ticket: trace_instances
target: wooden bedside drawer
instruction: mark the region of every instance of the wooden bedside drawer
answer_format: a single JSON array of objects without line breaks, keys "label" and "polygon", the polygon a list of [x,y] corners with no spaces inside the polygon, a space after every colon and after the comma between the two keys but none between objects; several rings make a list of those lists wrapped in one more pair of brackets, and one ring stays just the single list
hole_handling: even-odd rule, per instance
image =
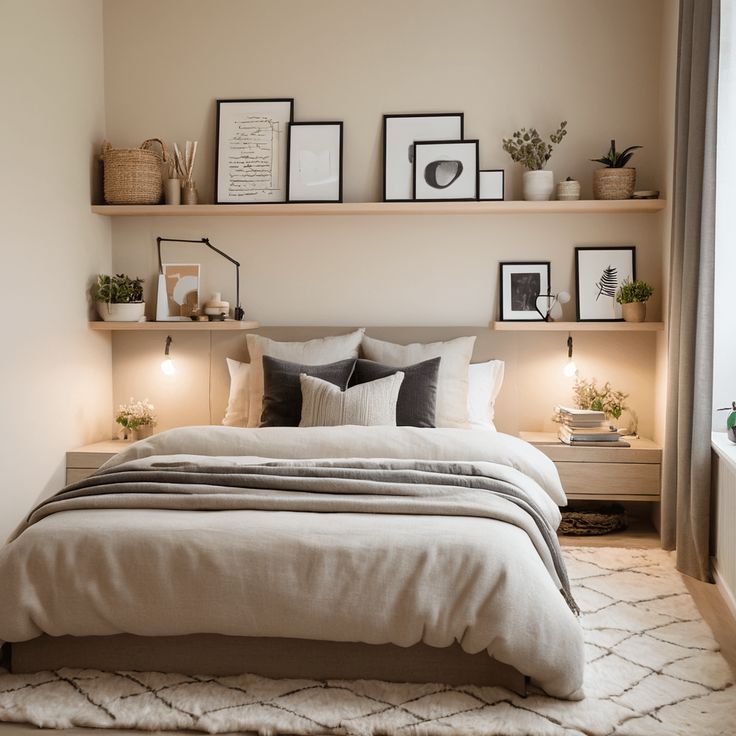
[{"label": "wooden bedside drawer", "polygon": [[652,463],[629,463],[617,462],[613,469],[609,463],[585,462],[559,462],[555,463],[561,478],[563,487],[570,498],[584,496],[609,498],[614,495],[651,496],[659,497],[660,489],[660,465]]},{"label": "wooden bedside drawer", "polygon": [[66,453],[66,483],[70,484],[84,479],[89,476],[111,458],[132,444],[130,441],[118,440],[110,440],[84,446]]}]

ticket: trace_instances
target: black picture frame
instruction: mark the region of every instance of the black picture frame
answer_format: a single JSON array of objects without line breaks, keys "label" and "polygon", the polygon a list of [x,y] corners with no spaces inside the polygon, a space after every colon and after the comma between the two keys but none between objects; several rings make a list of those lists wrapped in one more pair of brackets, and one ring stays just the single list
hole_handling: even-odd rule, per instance
[{"label": "black picture frame", "polygon": [[[383,114],[382,136],[383,158],[383,176],[382,201],[409,202],[414,200],[411,194],[413,190],[413,161],[409,162],[406,172],[408,176],[408,192],[406,197],[396,196],[388,193],[388,152],[390,131],[389,126],[391,120],[409,120],[413,119],[423,122],[427,122],[431,119],[436,119],[437,124],[449,122],[449,119],[455,118],[457,125],[453,130],[451,136],[445,140],[464,140],[464,112],[445,112],[443,113],[409,113]],[[418,140],[439,140],[443,138],[438,130],[431,133],[418,130],[410,137],[411,144]],[[391,188],[396,188],[393,182]]]},{"label": "black picture frame", "polygon": [[[615,292],[626,277],[636,281],[636,246],[604,246],[575,246],[576,320],[580,322],[622,322],[624,317],[614,316],[620,313],[620,307],[615,300]],[[592,253],[602,256],[599,260],[599,264],[608,263],[601,272],[602,278],[608,269],[612,268],[616,269],[616,283],[600,287],[600,292],[599,296],[605,293],[606,299],[612,299],[613,317],[600,316],[597,309],[594,314],[589,308],[587,283],[591,281],[589,273],[592,264],[586,263],[581,263],[581,257]],[[624,262],[613,256],[609,259],[604,258],[607,252],[613,254],[630,253],[630,271],[618,274],[618,264]]]},{"label": "black picture frame", "polygon": [[[474,139],[447,141],[442,140],[434,141],[416,141],[414,148],[413,171],[413,201],[420,202],[477,201],[479,192],[479,176],[478,172],[479,152],[479,139]],[[474,194],[470,196],[459,196],[449,197],[445,196],[429,197],[423,197],[417,196],[418,184],[418,178],[421,169],[418,165],[418,159],[423,152],[435,148],[449,148],[467,146],[474,150],[474,163],[472,171]],[[457,178],[448,186],[452,186],[462,175],[461,171]],[[469,172],[468,177],[472,176]]]},{"label": "black picture frame", "polygon": [[[290,122],[287,138],[287,167],[286,190],[286,202],[295,204],[314,203],[341,203],[343,199],[343,163],[344,129],[343,121],[321,121],[313,122]],[[293,131],[309,127],[337,127],[339,131],[339,140],[338,189],[335,198],[306,199],[300,197],[292,198],[292,163]]]},{"label": "black picture frame", "polygon": [[[479,169],[478,176],[478,201],[505,201],[505,169],[487,169],[483,170]],[[482,175],[485,173],[501,174],[501,197],[482,197]]]},{"label": "black picture frame", "polygon": [[[499,262],[499,321],[515,322],[544,321],[544,316],[538,309],[537,303],[539,296],[550,293],[551,275],[551,261],[515,261],[513,262]],[[511,288],[505,286],[505,279],[508,271],[509,277],[513,275],[513,269],[518,274],[527,274],[540,273],[539,289],[533,301],[529,301],[523,309],[507,309],[505,305],[508,296],[509,305],[513,307],[514,296]],[[528,314],[528,317],[514,316],[521,313]],[[509,280],[511,286],[511,278]]]},{"label": "black picture frame", "polygon": [[[216,204],[283,204],[286,200],[285,190],[286,184],[285,180],[283,189],[284,193],[283,199],[275,198],[234,200],[222,198],[220,194],[221,178],[225,172],[221,172],[220,161],[221,145],[223,137],[222,128],[222,106],[233,104],[247,104],[251,103],[255,105],[275,103],[284,103],[288,105],[288,119],[284,122],[291,124],[294,118],[294,98],[253,98],[239,99],[216,99],[216,135],[215,158],[215,178],[214,199]],[[286,140],[288,140],[288,126],[284,133],[284,141],[282,154],[286,163]],[[284,177],[288,177],[288,168],[284,162]]]}]

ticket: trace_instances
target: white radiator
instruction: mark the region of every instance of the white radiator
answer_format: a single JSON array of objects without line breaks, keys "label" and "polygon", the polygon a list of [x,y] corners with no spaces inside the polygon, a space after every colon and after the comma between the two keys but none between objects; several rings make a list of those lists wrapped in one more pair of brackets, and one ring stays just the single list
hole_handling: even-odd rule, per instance
[{"label": "white radiator", "polygon": [[736,617],[736,446],[728,444],[724,434],[719,433],[718,441],[714,435],[715,452],[714,457],[714,474],[716,497],[716,516],[715,531],[716,535],[715,556],[715,577],[723,596]]}]

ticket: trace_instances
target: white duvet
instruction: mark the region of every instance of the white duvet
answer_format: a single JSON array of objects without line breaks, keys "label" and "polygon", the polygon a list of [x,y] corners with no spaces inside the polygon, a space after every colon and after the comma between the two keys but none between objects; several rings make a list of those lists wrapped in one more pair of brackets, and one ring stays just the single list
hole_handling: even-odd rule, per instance
[{"label": "white duvet", "polygon": [[[583,671],[582,630],[525,532],[516,526],[489,518],[345,513],[98,509],[59,512],[32,525],[0,551],[0,640],[23,641],[42,634],[88,636],[124,633],[151,636],[215,633],[240,636],[288,637],[410,646],[419,642],[443,648],[457,640],[468,653],[484,651],[526,674],[553,696],[579,697]],[[109,467],[137,458],[182,455],[228,465],[261,458],[399,458],[496,463],[498,475],[524,489],[556,528],[565,499],[555,467],[545,455],[517,438],[489,431],[368,427],[238,429],[219,427],[193,427],[166,432],[133,445],[108,463]]]}]

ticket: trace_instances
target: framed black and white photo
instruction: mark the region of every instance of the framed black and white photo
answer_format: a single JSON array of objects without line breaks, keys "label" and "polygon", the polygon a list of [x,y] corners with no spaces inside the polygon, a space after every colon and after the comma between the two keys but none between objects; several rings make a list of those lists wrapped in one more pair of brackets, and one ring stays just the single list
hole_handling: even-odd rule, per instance
[{"label": "framed black and white photo", "polygon": [[500,320],[505,321],[542,321],[544,317],[538,306],[539,296],[550,294],[550,261],[545,262],[500,262]]},{"label": "framed black and white photo", "polygon": [[290,124],[287,149],[288,174],[287,179],[287,201],[296,203],[317,202],[342,202],[343,122],[299,122]]},{"label": "framed black and white photo", "polygon": [[457,201],[478,200],[478,155],[479,143],[477,139],[464,141],[416,141],[414,148],[414,185],[413,200],[418,201]]},{"label": "framed black and white photo", "polygon": [[622,321],[621,305],[617,303],[615,297],[619,288],[625,280],[635,280],[635,246],[592,246],[588,247],[576,247],[576,313],[578,321]]},{"label": "framed black and white photo", "polygon": [[479,199],[486,201],[500,201],[504,200],[504,170],[479,170]]},{"label": "framed black and white photo", "polygon": [[290,98],[278,99],[217,100],[217,142],[215,188],[216,204],[237,204],[286,202],[287,154],[288,125],[293,121],[294,100]]},{"label": "framed black and white photo", "polygon": [[464,136],[464,113],[441,113],[437,114],[400,114],[383,116],[383,156],[384,164],[383,201],[411,201],[413,197],[413,175],[414,145],[415,141],[462,140]]}]

